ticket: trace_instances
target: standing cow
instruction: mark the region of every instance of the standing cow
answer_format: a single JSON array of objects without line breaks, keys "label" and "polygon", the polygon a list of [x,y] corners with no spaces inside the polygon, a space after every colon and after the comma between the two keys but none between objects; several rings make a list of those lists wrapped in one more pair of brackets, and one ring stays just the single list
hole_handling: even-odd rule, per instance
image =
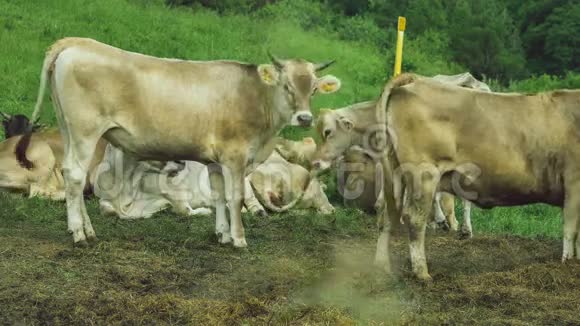
[{"label": "standing cow", "polygon": [[[491,93],[450,86],[411,74],[403,74],[388,83],[376,108],[377,122],[386,123],[388,134],[386,143],[388,156],[386,163],[395,174],[385,174],[385,188],[393,189],[402,209],[402,218],[409,227],[410,253],[413,272],[419,279],[430,280],[425,257],[425,225],[436,191],[449,192],[468,199],[477,205],[485,208],[542,203],[563,207],[563,262],[574,257],[580,259],[579,215],[580,211],[580,109],[580,90],[562,90],[531,95]],[[387,223],[377,242],[377,261],[389,270],[388,257],[389,232]]]},{"label": "standing cow", "polygon": [[[124,151],[144,160],[191,160],[206,164],[215,163],[210,170],[211,187],[219,194],[216,203],[216,231],[222,244],[232,242],[235,247],[246,247],[246,242],[241,213],[246,167],[261,157],[260,151],[286,124],[311,126],[310,99],[315,92],[331,93],[339,89],[340,81],[333,76],[317,77],[316,73],[333,63],[315,64],[300,59],[283,61],[272,57],[272,64],[255,65],[231,61],[191,61],[159,58],[126,51],[90,39],[80,38],[66,38],[56,42],[48,51],[42,68],[40,89],[32,120],[38,116],[43,100],[46,84],[49,79],[52,85],[52,96],[65,145],[64,174],[66,186],[68,229],[72,234],[74,243],[83,245],[96,237],[84,204],[82,193],[86,173],[98,140],[102,137]],[[25,155],[29,137],[23,137],[18,150],[18,158],[23,166],[32,167]],[[227,196],[223,173],[228,174],[232,181],[231,193]],[[229,207],[230,221],[226,219],[226,199]]]}]

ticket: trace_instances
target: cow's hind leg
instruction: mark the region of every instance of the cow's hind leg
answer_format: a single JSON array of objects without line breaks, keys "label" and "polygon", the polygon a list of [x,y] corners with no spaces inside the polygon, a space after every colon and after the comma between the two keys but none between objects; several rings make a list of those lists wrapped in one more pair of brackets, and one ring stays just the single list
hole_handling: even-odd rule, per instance
[{"label": "cow's hind leg", "polygon": [[445,216],[447,223],[452,231],[458,231],[458,224],[455,213],[455,198],[452,194],[446,193],[441,193],[441,207]]},{"label": "cow's hind leg", "polygon": [[[444,231],[448,231],[450,226],[447,222],[447,219],[443,211],[442,206],[443,205],[442,198],[442,194],[441,192],[437,192],[435,196],[435,199],[433,203],[434,215],[434,220],[435,224],[432,228],[436,228],[438,227],[444,230]],[[431,223],[431,221],[429,224],[431,228]]]},{"label": "cow's hind leg", "polygon": [[436,171],[418,169],[413,173],[404,175],[405,190],[408,194],[403,206],[402,216],[409,228],[409,245],[412,267],[413,272],[418,279],[428,281],[432,279],[428,272],[425,250],[425,235],[427,219],[430,215],[433,204],[435,192],[439,178]]},{"label": "cow's hind leg", "polygon": [[576,258],[580,259],[580,254],[579,250],[580,245],[578,237],[580,225],[579,221],[580,207],[580,196],[578,196],[576,191],[576,194],[572,193],[567,193],[567,197],[564,204],[563,215],[563,247],[562,262],[573,258],[575,254],[574,251],[576,248]]},{"label": "cow's hind leg", "polygon": [[230,226],[226,214],[226,200],[225,195],[226,191],[222,167],[216,164],[212,164],[208,166],[208,171],[212,193],[212,198],[214,202],[216,213],[216,221],[215,232],[218,237],[218,241],[223,244],[231,242],[232,240],[230,232]]},{"label": "cow's hind leg", "polygon": [[68,222],[68,231],[72,234],[74,243],[81,246],[86,246],[86,241],[96,240],[96,235],[93,228],[85,206],[83,193],[85,186],[88,169],[99,137],[93,140],[78,138],[83,140],[71,140],[65,150],[65,156],[63,164],[64,177],[66,186],[67,218]]},{"label": "cow's hind leg", "polygon": [[467,239],[472,238],[473,234],[471,220],[471,202],[467,200],[464,199],[463,202],[464,211],[463,212],[463,221],[461,227],[461,229],[459,235],[460,239]]}]

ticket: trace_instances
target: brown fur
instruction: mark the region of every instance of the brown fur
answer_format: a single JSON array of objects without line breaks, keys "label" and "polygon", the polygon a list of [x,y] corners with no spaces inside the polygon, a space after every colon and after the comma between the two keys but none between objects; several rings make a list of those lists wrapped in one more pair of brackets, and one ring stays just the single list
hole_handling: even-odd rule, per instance
[{"label": "brown fur", "polygon": [[[220,164],[210,170],[211,185],[218,194],[216,232],[222,235],[221,243],[233,241],[235,246],[242,247],[247,246],[240,214],[243,196],[246,167],[263,156],[261,152],[282,127],[290,123],[305,125],[311,122],[310,99],[315,89],[304,92],[305,88],[294,85],[295,76],[309,75],[310,84],[320,88],[321,92],[329,93],[340,88],[339,80],[331,76],[319,78],[315,75],[317,65],[303,60],[289,60],[279,63],[256,66],[232,61],[190,61],[158,58],[126,51],[90,39],[68,38],[56,42],[47,54],[43,66],[38,100],[34,110],[33,119],[39,114],[46,85],[50,78],[57,116],[67,150],[63,164],[67,190],[67,210],[69,225],[75,243],[83,243],[96,237],[79,192],[85,174],[99,139],[104,138],[118,148],[142,160],[172,161],[185,160]],[[226,188],[222,172],[228,172],[233,183],[231,188],[232,196],[227,196],[232,232],[226,218]],[[25,163],[27,142],[25,138],[19,147],[19,161]],[[322,86],[334,85],[328,92]]]},{"label": "brown fur", "polygon": [[[404,166],[416,178],[402,181],[409,199],[403,203],[403,213],[410,221],[409,227],[417,237],[410,242],[413,271],[420,279],[429,279],[424,251],[424,225],[431,208],[430,201],[437,187],[442,190],[460,195],[482,207],[522,205],[534,203],[544,203],[564,207],[564,249],[563,260],[571,258],[573,254],[572,244],[577,235],[579,209],[580,177],[577,167],[580,160],[580,146],[579,127],[571,117],[580,113],[580,91],[562,91],[541,93],[533,95],[487,93],[449,86],[423,78],[417,78],[413,83],[390,90],[388,105],[376,108],[386,112],[386,120],[393,151],[389,160],[394,170]],[[463,184],[461,193],[451,180],[456,172],[471,180]],[[438,170],[441,174],[440,184],[436,175],[431,178],[418,177]],[[580,259],[580,241],[576,240],[576,255]],[[437,119],[442,115],[453,116],[452,120]]]}]

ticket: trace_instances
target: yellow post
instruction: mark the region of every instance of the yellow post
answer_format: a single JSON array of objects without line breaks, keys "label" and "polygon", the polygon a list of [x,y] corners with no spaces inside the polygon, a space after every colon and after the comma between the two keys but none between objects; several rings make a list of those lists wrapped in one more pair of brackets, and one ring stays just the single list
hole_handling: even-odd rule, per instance
[{"label": "yellow post", "polygon": [[404,17],[399,16],[398,19],[398,31],[396,49],[396,54],[394,70],[394,77],[395,77],[401,74],[402,61],[403,45],[404,32],[406,27],[406,18]]}]

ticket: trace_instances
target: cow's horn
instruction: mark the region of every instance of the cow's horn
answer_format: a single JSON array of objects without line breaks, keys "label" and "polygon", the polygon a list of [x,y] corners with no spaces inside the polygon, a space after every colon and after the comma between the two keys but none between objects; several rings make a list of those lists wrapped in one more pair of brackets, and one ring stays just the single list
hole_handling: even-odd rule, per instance
[{"label": "cow's horn", "polygon": [[268,55],[270,58],[272,62],[275,66],[277,68],[281,69],[284,65],[284,64],[281,60],[277,58],[268,50]]},{"label": "cow's horn", "polygon": [[318,64],[315,65],[315,71],[320,71],[327,68],[328,67],[336,62],[336,60],[331,60],[326,62]]},{"label": "cow's horn", "polygon": [[0,111],[0,115],[6,120],[8,120],[12,118],[12,116],[3,112]]}]

